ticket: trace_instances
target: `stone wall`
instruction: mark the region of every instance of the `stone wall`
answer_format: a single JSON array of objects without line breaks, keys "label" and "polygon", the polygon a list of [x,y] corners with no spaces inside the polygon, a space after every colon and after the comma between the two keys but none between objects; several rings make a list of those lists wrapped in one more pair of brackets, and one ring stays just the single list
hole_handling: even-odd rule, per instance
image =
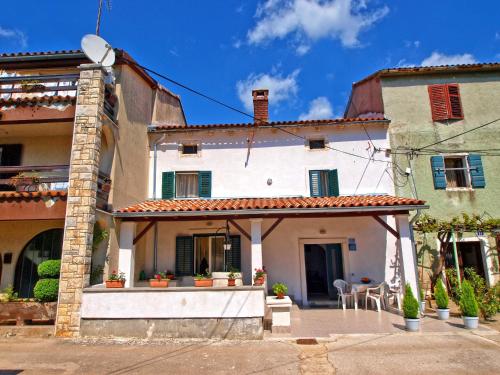
[{"label": "stone wall", "polygon": [[93,227],[95,222],[97,182],[100,154],[104,93],[104,72],[101,67],[93,65],[82,65],[81,68],[73,136],[65,226],[65,232],[63,244],[58,308],[56,322],[56,335],[66,337],[78,336],[80,328],[80,313],[82,289],[89,285],[92,249]]}]

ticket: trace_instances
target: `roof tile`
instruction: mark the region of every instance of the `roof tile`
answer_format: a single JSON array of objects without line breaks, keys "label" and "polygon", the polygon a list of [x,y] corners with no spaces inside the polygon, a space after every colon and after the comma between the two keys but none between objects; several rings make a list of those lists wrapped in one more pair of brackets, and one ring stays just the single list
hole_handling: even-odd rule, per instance
[{"label": "roof tile", "polygon": [[58,197],[64,198],[68,195],[66,191],[61,191],[52,190],[48,191],[25,192],[7,191],[0,191],[0,202],[4,201],[13,200],[27,200],[25,201],[41,198],[45,198],[45,197],[49,198]]},{"label": "roof tile", "polygon": [[46,96],[28,97],[24,97],[4,99],[0,99],[0,107],[21,106],[49,105],[55,103],[76,103],[76,97],[68,95],[67,96],[51,95],[44,95]]}]

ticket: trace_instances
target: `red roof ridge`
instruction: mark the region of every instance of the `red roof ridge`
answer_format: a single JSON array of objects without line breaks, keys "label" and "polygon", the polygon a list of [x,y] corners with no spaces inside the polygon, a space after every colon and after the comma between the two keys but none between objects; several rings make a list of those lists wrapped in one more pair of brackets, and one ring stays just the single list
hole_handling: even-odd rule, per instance
[{"label": "red roof ridge", "polygon": [[59,190],[50,190],[48,191],[22,192],[12,191],[0,191],[0,201],[11,200],[27,200],[46,197],[58,197],[65,198],[67,195],[67,191]]},{"label": "red roof ridge", "polygon": [[51,95],[43,95],[45,96],[29,97],[23,97],[4,99],[0,99],[0,106],[8,106],[19,105],[23,106],[30,105],[38,105],[46,103],[50,104],[53,103],[61,103],[73,101],[76,101],[76,96],[70,95],[63,96],[57,95],[49,96]]}]

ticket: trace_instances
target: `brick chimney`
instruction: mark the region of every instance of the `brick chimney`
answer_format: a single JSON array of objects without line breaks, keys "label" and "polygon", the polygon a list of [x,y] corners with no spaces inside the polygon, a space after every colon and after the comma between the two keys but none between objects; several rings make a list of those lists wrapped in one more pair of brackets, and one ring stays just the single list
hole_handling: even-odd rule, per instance
[{"label": "brick chimney", "polygon": [[263,122],[269,122],[268,104],[268,100],[269,90],[267,89],[256,89],[252,91],[253,100],[254,108],[254,123]]}]

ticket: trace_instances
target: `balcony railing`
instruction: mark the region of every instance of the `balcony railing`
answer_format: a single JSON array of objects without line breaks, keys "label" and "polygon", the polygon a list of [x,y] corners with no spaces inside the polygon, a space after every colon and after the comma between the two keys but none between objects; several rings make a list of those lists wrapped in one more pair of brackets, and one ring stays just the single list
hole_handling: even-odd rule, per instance
[{"label": "balcony railing", "polygon": [[[46,96],[77,96],[79,74],[67,74],[65,75],[48,75],[12,76],[0,77],[0,99],[32,98]],[[104,108],[104,112],[111,120],[115,121],[116,113],[116,107],[117,99],[108,86],[105,91]]]},{"label": "balcony railing", "polygon": [[[69,165],[52,165],[50,166],[0,166],[0,191],[7,191],[30,192],[45,191],[67,191],[69,178]],[[111,180],[109,176],[103,172],[99,171],[97,185],[97,206],[99,209],[108,210],[108,202],[111,185]]]}]

